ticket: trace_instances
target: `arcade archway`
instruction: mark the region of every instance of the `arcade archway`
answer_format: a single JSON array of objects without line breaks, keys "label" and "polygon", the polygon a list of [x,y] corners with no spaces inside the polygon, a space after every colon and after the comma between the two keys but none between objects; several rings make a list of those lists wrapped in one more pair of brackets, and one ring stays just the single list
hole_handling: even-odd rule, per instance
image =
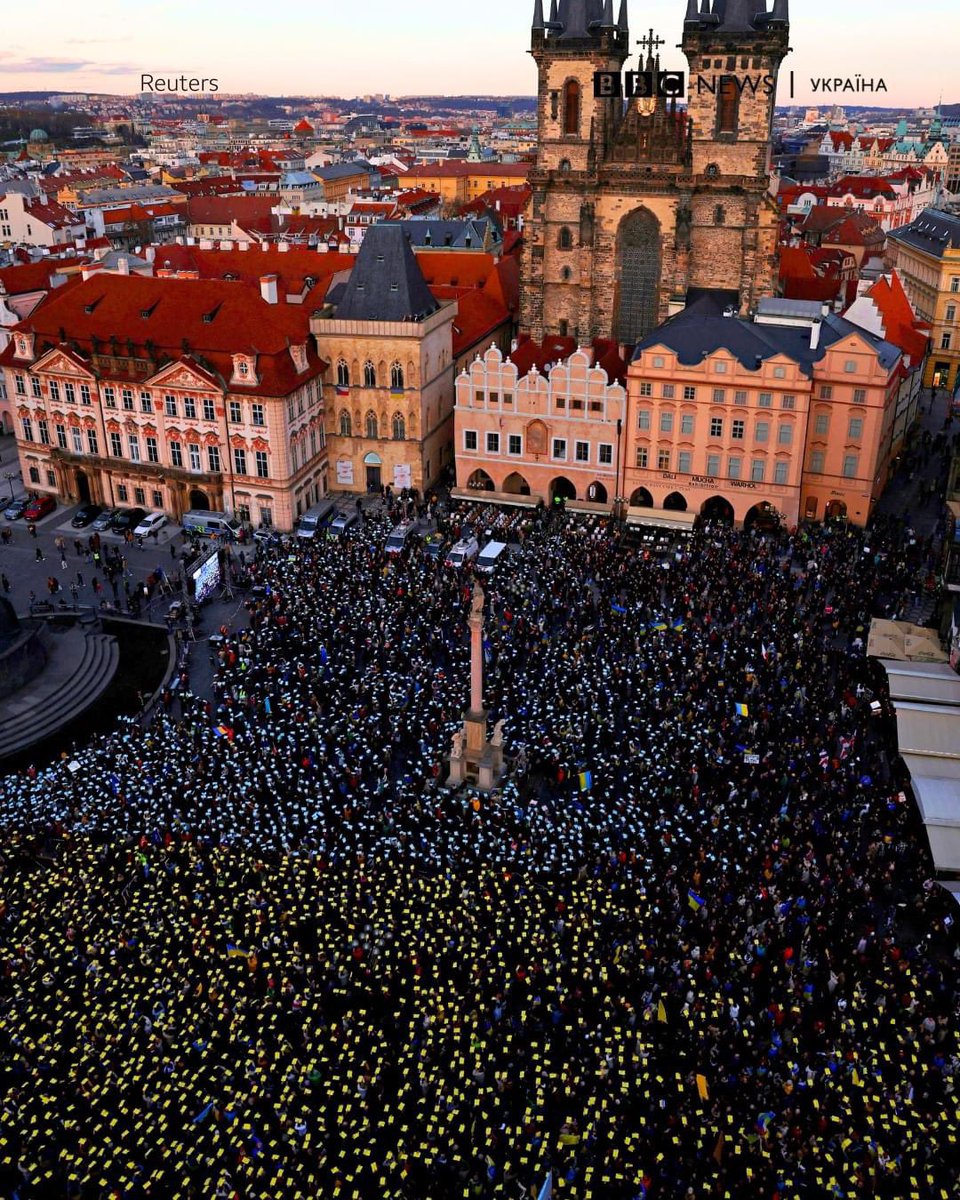
[{"label": "arcade archway", "polygon": [[663,506],[664,510],[671,511],[687,511],[687,502],[684,496],[678,492],[672,492],[664,498]]},{"label": "arcade archway", "polygon": [[652,494],[644,487],[638,487],[630,496],[629,504],[633,507],[653,507],[653,501]]},{"label": "arcade archway", "polygon": [[469,477],[467,483],[467,487],[477,490],[494,491],[494,485],[493,480],[485,470],[478,468]]},{"label": "arcade archway", "polygon": [[530,486],[522,475],[517,472],[511,472],[505,479],[502,486],[502,491],[509,494],[522,495],[530,495]]},{"label": "arcade archway", "polygon": [[720,522],[731,526],[734,521],[734,510],[732,504],[724,497],[715,494],[704,501],[700,509],[700,515],[704,520]]},{"label": "arcade archway", "polygon": [[570,480],[563,476],[554,478],[550,485],[550,494],[552,502],[559,499],[566,500],[577,500],[577,495],[576,488]]}]

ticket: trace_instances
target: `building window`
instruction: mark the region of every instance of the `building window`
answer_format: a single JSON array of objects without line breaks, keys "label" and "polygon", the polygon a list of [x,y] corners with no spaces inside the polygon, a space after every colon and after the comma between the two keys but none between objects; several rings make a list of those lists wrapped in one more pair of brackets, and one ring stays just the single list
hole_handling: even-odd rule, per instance
[{"label": "building window", "polygon": [[675,396],[675,385],[671,383],[664,383],[662,386],[662,395],[664,399],[673,399]]},{"label": "building window", "polygon": [[956,292],[960,291],[960,277],[951,277],[950,284],[950,288],[951,292]]},{"label": "building window", "polygon": [[259,513],[260,523],[263,528],[272,528],[272,508],[265,506],[259,506]]},{"label": "building window", "polygon": [[104,386],[104,406],[109,409],[116,409],[116,402],[115,389],[111,386]]},{"label": "building window", "polygon": [[32,422],[30,418],[26,417],[21,420],[23,439],[30,442],[34,441],[33,434]]},{"label": "building window", "polygon": [[188,451],[190,470],[194,472],[200,472],[202,467],[200,446],[196,443],[188,443]]},{"label": "building window", "polygon": [[565,135],[572,136],[578,135],[580,130],[580,86],[577,80],[566,80],[563,90],[563,131]]},{"label": "building window", "polygon": [[742,419],[736,419],[732,421],[731,436],[733,440],[744,440],[745,434],[745,421]]},{"label": "building window", "polygon": [[781,379],[786,377],[786,368],[782,366],[775,366],[773,369],[773,374],[775,378]]},{"label": "building window", "polygon": [[575,462],[588,463],[590,460],[590,443],[578,440],[575,444]]},{"label": "building window", "polygon": [[58,380],[51,380],[49,386],[51,400],[56,401],[60,401],[60,386]]},{"label": "building window", "polygon": [[349,386],[349,368],[347,362],[340,358],[337,363],[337,385],[343,387]]},{"label": "building window", "polygon": [[503,392],[502,403],[505,405],[512,405],[513,401],[513,394],[509,392]]},{"label": "building window", "polygon": [[479,406],[485,404],[485,393],[481,390],[475,390],[475,404]]},{"label": "building window", "polygon": [[849,420],[848,433],[848,437],[852,440],[857,440],[861,438],[863,434],[863,418],[853,417]]},{"label": "building window", "polygon": [[662,449],[658,451],[658,469],[663,470],[670,470],[671,451],[667,449]]},{"label": "building window", "polygon": [[715,477],[720,474],[720,469],[721,459],[719,454],[711,454],[707,456],[706,465],[706,471],[708,476]]},{"label": "building window", "polygon": [[229,417],[231,422],[235,424],[242,424],[242,407],[240,402],[232,400],[229,403]]},{"label": "building window", "polygon": [[55,423],[55,431],[58,447],[61,449],[67,449],[66,427],[61,423]]},{"label": "building window", "polygon": [[822,385],[820,389],[820,399],[832,399],[832,385]]},{"label": "building window", "polygon": [[346,410],[342,410],[339,419],[339,428],[340,436],[345,437],[352,437],[352,421],[350,413]]},{"label": "building window", "polygon": [[109,436],[110,438],[110,445],[111,455],[115,457],[122,457],[123,455],[121,434],[118,432],[111,432]]},{"label": "building window", "polygon": [[34,466],[30,466],[28,473],[31,483],[39,484],[40,480],[40,475],[38,467]]},{"label": "building window", "polygon": [[236,514],[238,519],[245,524],[249,524],[250,520],[250,509],[248,503],[238,502],[236,509]]},{"label": "building window", "polygon": [[778,445],[792,445],[793,425],[785,422],[779,425],[778,432]]},{"label": "building window", "polygon": [[723,361],[717,361],[714,365],[714,371],[717,373],[727,373],[727,363]]},{"label": "building window", "polygon": [[242,448],[234,448],[233,452],[234,472],[238,475],[246,475],[247,471],[246,458],[246,451]]},{"label": "building window", "polygon": [[827,435],[829,428],[829,414],[816,414],[815,421],[815,433],[820,436]]},{"label": "building window", "polygon": [[87,433],[88,452],[95,455],[99,453],[97,434],[95,430],[89,429]]},{"label": "building window", "polygon": [[751,480],[755,482],[763,482],[765,473],[765,462],[761,459],[753,459],[751,465]]},{"label": "building window", "polygon": [[365,421],[365,431],[367,439],[377,439],[379,435],[378,421],[375,413],[371,411],[367,413]]},{"label": "building window", "polygon": [[796,406],[796,397],[793,395],[783,395],[781,399],[781,408],[787,410],[794,410]]},{"label": "building window", "polygon": [[47,420],[43,418],[38,418],[38,426],[39,440],[42,445],[50,445],[50,438],[48,424]]},{"label": "building window", "polygon": [[476,452],[478,447],[478,435],[477,431],[471,430],[464,430],[464,449],[467,451]]},{"label": "building window", "polygon": [[714,403],[725,403],[725,389],[719,388],[714,388],[712,394]]},{"label": "building window", "polygon": [[678,455],[678,471],[681,473],[690,473],[692,469],[692,453],[689,451],[680,451]]},{"label": "building window", "polygon": [[269,478],[269,469],[268,456],[266,451],[259,450],[255,452],[256,462],[256,471],[258,477],[265,478]]},{"label": "building window", "polygon": [[159,450],[156,436],[147,435],[145,440],[147,455],[147,461],[154,464],[159,463]]},{"label": "building window", "polygon": [[164,400],[164,410],[167,417],[175,418],[177,415],[177,409],[176,398],[172,395],[165,395]]},{"label": "building window", "polygon": [[613,461],[613,448],[612,444],[601,443],[598,447],[598,463],[601,465],[612,465]]},{"label": "building window", "polygon": [[947,304],[945,312],[945,320],[948,322],[954,322],[956,318],[956,306],[953,304]]},{"label": "building window", "polygon": [[30,380],[32,393],[33,397],[38,399],[42,398],[42,388],[40,379],[35,376],[31,376]]},{"label": "building window", "polygon": [[140,462],[140,446],[138,436],[131,433],[128,437],[128,448],[131,461],[136,462]]},{"label": "building window", "polygon": [[809,469],[811,473],[818,474],[822,474],[824,469],[825,461],[825,453],[821,450],[815,450],[811,452]]},{"label": "building window", "polygon": [[692,385],[685,385],[683,389],[683,399],[686,400],[691,401],[696,399],[696,387]]},{"label": "building window", "polygon": [[651,427],[651,410],[647,409],[639,409],[637,417],[637,428],[641,431],[649,431]]},{"label": "building window", "polygon": [[768,392],[761,392],[758,401],[760,407],[772,407],[772,394]]},{"label": "building window", "polygon": [[567,446],[566,439],[554,438],[552,448],[553,452],[552,457],[556,460],[566,460],[567,452]]},{"label": "building window", "polygon": [[681,414],[680,427],[681,434],[686,435],[693,435],[695,426],[695,415],[690,413]]},{"label": "building window", "polygon": [[741,479],[741,469],[742,461],[740,457],[735,456],[728,459],[728,475],[730,479]]},{"label": "building window", "polygon": [[134,496],[135,504],[142,506],[145,505],[146,501],[145,489],[138,485],[134,490]]},{"label": "building window", "polygon": [[363,368],[364,384],[365,387],[376,387],[376,374],[374,365],[371,361],[366,361]]},{"label": "building window", "polygon": [[653,392],[653,386],[651,382],[643,381],[639,385],[639,396],[646,397],[652,396]]},{"label": "building window", "polygon": [[80,385],[80,396],[81,404],[85,406],[91,406],[91,393],[90,386],[84,383]]},{"label": "building window", "polygon": [[[562,281],[567,282],[571,279],[572,275],[571,267],[565,265],[561,270],[561,277]],[[566,330],[563,331],[563,336],[566,336]]]},{"label": "building window", "polygon": [[856,477],[858,468],[858,456],[854,454],[844,456],[842,470],[842,475],[847,478],[851,478]]},{"label": "building window", "polygon": [[128,501],[129,497],[128,489],[126,485],[121,483],[117,485],[116,494],[117,492],[117,498],[120,502],[125,503]]},{"label": "building window", "polygon": [[499,454],[500,442],[499,433],[493,432],[487,432],[485,440],[487,454]]},{"label": "building window", "polygon": [[557,245],[560,250],[568,250],[572,248],[573,243],[571,230],[565,226],[559,230]]},{"label": "building window", "polygon": [[514,435],[512,434],[508,436],[508,453],[511,455],[522,455],[522,439],[521,435]]},{"label": "building window", "polygon": [[717,116],[716,133],[721,134],[736,134],[738,127],[738,111],[740,94],[737,78],[729,73],[721,76],[718,90]]},{"label": "building window", "polygon": [[394,362],[391,366],[391,388],[395,390],[402,390],[404,387],[404,374],[403,369],[400,363]]},{"label": "building window", "polygon": [[660,413],[660,431],[664,433],[672,433],[674,426],[674,414],[668,410]]},{"label": "building window", "polygon": [[83,454],[83,445],[82,430],[77,427],[71,427],[71,436],[73,452],[76,454]]},{"label": "building window", "polygon": [[207,421],[214,421],[216,417],[214,401],[209,398],[202,399],[203,419]]},{"label": "building window", "polygon": [[197,413],[196,402],[194,398],[188,397],[184,397],[184,414],[187,419],[196,419]]},{"label": "building window", "polygon": [[844,365],[844,372],[852,374],[857,372],[857,364],[856,360],[845,360]]},{"label": "building window", "polygon": [[719,417],[711,417],[709,431],[710,437],[715,439],[723,437],[723,419]]},{"label": "building window", "polygon": [[645,469],[648,465],[648,447],[637,447],[636,452],[636,465],[638,468]]},{"label": "building window", "polygon": [[141,391],[140,395],[141,409],[142,412],[148,414],[152,413],[152,402],[151,393],[147,391]]},{"label": "building window", "polygon": [[123,410],[132,411],[134,408],[134,401],[133,390],[129,388],[122,388],[121,393]]},{"label": "building window", "polygon": [[159,509],[163,507],[163,496],[161,490],[154,489],[152,493],[152,503],[154,508]]},{"label": "building window", "polygon": [[734,402],[738,405],[747,405],[747,392],[744,390],[737,390],[735,393]]},{"label": "building window", "polygon": [[774,483],[780,485],[785,485],[788,481],[788,474],[789,464],[787,460],[779,460],[775,463],[774,476]]},{"label": "building window", "polygon": [[208,456],[208,468],[211,473],[219,473],[221,470],[221,456],[219,446],[208,446],[207,450]]},{"label": "building window", "polygon": [[265,425],[264,406],[260,403],[252,403],[251,408],[251,423],[256,426],[261,426]]},{"label": "building window", "polygon": [[940,347],[942,349],[949,349],[951,345],[951,334],[948,330],[941,334]]},{"label": "building window", "polygon": [[183,464],[182,446],[180,442],[172,440],[169,444],[171,459],[171,464],[175,467],[182,468]]},{"label": "building window", "polygon": [[769,438],[769,423],[764,421],[760,421],[756,423],[755,436],[755,441],[759,443],[766,443]]},{"label": "building window", "polygon": [[392,435],[393,439],[398,441],[405,440],[405,420],[401,414],[394,414],[392,422]]}]

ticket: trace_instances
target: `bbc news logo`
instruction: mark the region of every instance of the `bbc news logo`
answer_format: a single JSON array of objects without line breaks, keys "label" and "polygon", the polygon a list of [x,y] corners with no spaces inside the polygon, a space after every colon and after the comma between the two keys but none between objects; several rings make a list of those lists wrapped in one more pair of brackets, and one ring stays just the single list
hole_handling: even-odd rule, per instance
[{"label": "bbc news logo", "polygon": [[[615,71],[599,71],[594,73],[594,96],[598,98],[676,98],[685,96],[684,72],[679,71],[641,72],[628,71],[621,74]],[[739,93],[773,95],[776,89],[776,78],[772,75],[744,75],[722,74],[718,75],[699,75],[692,77],[693,89],[697,95],[706,94],[716,95],[722,93],[729,80]]]},{"label": "bbc news logo", "polygon": [[685,95],[684,73],[680,71],[645,72],[629,71],[622,73],[615,71],[599,71],[594,73],[594,96],[598,98],[677,98]]}]

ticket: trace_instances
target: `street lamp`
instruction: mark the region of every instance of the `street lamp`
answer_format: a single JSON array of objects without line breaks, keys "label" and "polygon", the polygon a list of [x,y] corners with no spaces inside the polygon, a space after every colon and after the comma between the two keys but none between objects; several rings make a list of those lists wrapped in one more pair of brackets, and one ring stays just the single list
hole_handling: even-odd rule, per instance
[{"label": "street lamp", "polygon": [[5,479],[10,483],[10,495],[9,499],[11,503],[14,498],[13,480],[21,475],[18,470],[17,472],[5,472],[4,475]]}]

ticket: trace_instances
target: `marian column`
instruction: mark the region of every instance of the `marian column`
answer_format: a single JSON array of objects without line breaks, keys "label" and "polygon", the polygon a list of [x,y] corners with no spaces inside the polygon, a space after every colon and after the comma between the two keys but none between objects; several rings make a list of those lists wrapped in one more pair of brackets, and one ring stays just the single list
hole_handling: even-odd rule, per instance
[{"label": "marian column", "polygon": [[464,714],[462,729],[454,735],[449,763],[448,786],[458,786],[465,782],[473,783],[482,790],[488,791],[492,789],[503,773],[502,727],[491,743],[487,742],[487,714],[483,707],[483,611],[485,597],[480,584],[476,581],[468,621],[470,633],[471,656],[470,691],[469,706]]},{"label": "marian column", "polygon": [[483,669],[483,618],[484,594],[479,582],[475,582],[473,597],[468,623],[471,641],[471,672],[470,713],[476,715],[484,715],[482,699]]}]

